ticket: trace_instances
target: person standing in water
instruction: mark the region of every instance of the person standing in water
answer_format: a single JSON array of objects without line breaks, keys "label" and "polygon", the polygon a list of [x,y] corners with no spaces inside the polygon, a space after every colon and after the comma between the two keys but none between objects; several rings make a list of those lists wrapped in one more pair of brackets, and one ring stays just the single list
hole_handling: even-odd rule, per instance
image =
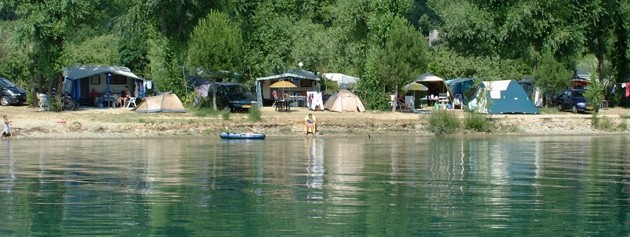
[{"label": "person standing in water", "polygon": [[3,115],[4,122],[3,126],[3,130],[2,137],[12,137],[12,130],[11,125],[12,127],[12,121],[7,118],[9,117],[5,114],[6,115]]}]

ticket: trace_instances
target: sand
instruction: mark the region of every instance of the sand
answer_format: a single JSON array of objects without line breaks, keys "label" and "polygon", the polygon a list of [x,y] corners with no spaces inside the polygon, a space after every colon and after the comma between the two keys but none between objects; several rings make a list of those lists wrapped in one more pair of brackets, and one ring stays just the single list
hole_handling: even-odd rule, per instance
[{"label": "sand", "polygon": [[[27,106],[9,106],[0,108],[0,113],[7,114],[13,122],[14,135],[13,139],[30,139],[53,138],[69,139],[104,138],[184,136],[217,137],[221,131],[244,132],[261,132],[271,136],[303,136],[303,117],[312,112],[318,120],[318,136],[350,136],[370,134],[371,136],[392,135],[434,136],[429,130],[427,114],[388,112],[341,113],[325,111],[309,111],[304,108],[294,108],[289,112],[278,112],[268,107],[263,108],[260,122],[249,122],[247,114],[230,114],[229,119],[225,121],[220,115],[208,116],[197,116],[195,112],[179,113],[137,113],[127,108],[82,108],[76,111],[53,112]],[[625,126],[630,115],[630,110],[622,108],[611,108],[600,111],[599,118],[608,124],[608,129],[598,129],[591,125],[592,114],[573,114],[569,112],[535,115],[491,115],[491,131],[483,133],[462,129],[454,135],[505,135],[510,136],[533,135],[590,135],[613,134],[630,134],[630,130]],[[459,116],[463,118],[465,111],[453,111]]]}]

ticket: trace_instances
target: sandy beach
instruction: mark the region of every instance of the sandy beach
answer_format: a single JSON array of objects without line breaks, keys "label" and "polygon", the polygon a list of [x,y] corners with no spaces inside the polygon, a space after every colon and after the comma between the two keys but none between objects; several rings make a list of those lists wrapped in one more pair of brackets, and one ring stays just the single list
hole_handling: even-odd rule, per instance
[{"label": "sandy beach", "polygon": [[[151,137],[178,136],[217,136],[221,131],[246,132],[252,131],[264,133],[270,136],[303,136],[303,117],[311,112],[316,116],[319,125],[318,136],[351,136],[363,134],[372,136],[383,135],[400,135],[433,136],[428,127],[428,114],[394,112],[370,111],[363,113],[343,113],[324,111],[309,111],[304,108],[294,108],[289,112],[278,112],[268,106],[262,109],[261,122],[250,122],[246,114],[230,114],[229,120],[224,120],[220,115],[212,116],[197,116],[194,112],[180,113],[138,113],[126,108],[83,108],[76,111],[50,112],[27,106],[9,106],[0,108],[0,113],[7,114],[13,122],[14,139],[60,138],[65,139],[92,138]],[[591,114],[573,114],[569,112],[535,115],[491,115],[491,133],[480,133],[462,129],[455,135],[591,135],[614,134],[630,134],[630,130],[625,125],[630,117],[630,110],[623,108],[611,108],[600,111],[599,118],[610,123],[612,129],[597,129],[591,126]],[[464,111],[453,111],[463,118]]]}]

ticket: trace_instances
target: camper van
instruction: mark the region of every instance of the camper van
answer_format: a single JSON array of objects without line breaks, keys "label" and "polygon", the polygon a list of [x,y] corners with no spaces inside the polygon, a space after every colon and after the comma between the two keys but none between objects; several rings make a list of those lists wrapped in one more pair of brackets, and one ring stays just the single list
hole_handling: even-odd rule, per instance
[{"label": "camper van", "polygon": [[7,106],[13,104],[22,104],[26,102],[26,95],[27,95],[26,91],[9,80],[5,78],[0,77],[0,105]]}]

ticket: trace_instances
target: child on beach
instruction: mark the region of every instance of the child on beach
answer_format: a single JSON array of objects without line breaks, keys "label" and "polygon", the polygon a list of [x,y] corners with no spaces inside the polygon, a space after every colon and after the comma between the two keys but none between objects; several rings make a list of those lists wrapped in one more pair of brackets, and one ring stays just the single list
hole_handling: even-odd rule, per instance
[{"label": "child on beach", "polygon": [[12,137],[12,128],[11,130],[12,121],[7,118],[9,117],[5,114],[6,115],[3,115],[4,122],[3,129],[2,137]]},{"label": "child on beach", "polygon": [[308,114],[305,118],[305,135],[306,137],[309,133],[313,134],[314,137],[316,133],[316,120],[313,116],[312,114]]}]

